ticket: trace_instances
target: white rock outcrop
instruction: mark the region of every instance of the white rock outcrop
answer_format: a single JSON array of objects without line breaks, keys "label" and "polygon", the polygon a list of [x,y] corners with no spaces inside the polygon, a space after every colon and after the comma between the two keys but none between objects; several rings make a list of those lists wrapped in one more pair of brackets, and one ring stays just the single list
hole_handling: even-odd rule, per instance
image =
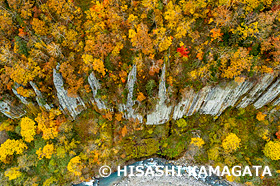
[{"label": "white rock outcrop", "polygon": [[261,96],[267,88],[273,81],[275,79],[274,75],[268,74],[265,75],[265,76],[261,78],[259,82],[256,82],[252,89],[248,92],[248,93],[241,101],[237,107],[240,108],[238,107],[244,108],[251,104]]},{"label": "white rock outcrop", "polygon": [[18,94],[17,89],[18,88],[21,86],[17,83],[15,83],[14,86],[14,88],[12,88],[12,92],[16,95],[16,97],[20,99],[20,100],[23,104],[28,105],[29,103],[26,98],[27,97],[21,96],[23,95]]},{"label": "white rock outcrop", "polygon": [[12,106],[11,102],[7,100],[3,100],[5,101],[0,101],[0,112],[4,114],[6,116],[12,119],[19,118],[23,116],[23,115],[27,112],[23,110],[22,107],[18,106]]},{"label": "white rock outcrop", "polygon": [[164,63],[162,70],[161,78],[159,86],[159,91],[158,95],[159,101],[156,106],[154,111],[151,113],[147,115],[147,120],[146,124],[148,125],[155,124],[162,124],[168,121],[170,117],[172,110],[173,106],[167,106],[165,103],[167,95],[166,96],[165,74],[166,68],[165,70],[165,65]]},{"label": "white rock outcrop", "polygon": [[203,88],[196,94],[195,95],[193,99],[193,101],[190,106],[190,108],[187,113],[186,116],[190,116],[199,111],[200,108],[203,103],[204,100],[211,88],[210,86],[207,86]]},{"label": "white rock outcrop", "polygon": [[63,79],[61,74],[56,71],[58,70],[54,69],[53,70],[53,79],[54,85],[56,89],[60,107],[61,107],[61,110],[67,113],[68,112],[73,119],[84,110],[86,109],[86,107],[83,101],[79,96],[77,97],[69,97],[68,94],[67,90],[64,89],[63,84]]},{"label": "white rock outcrop", "polygon": [[213,87],[207,86],[203,88],[196,94],[193,89],[189,89],[183,96],[183,98],[178,104],[174,106],[173,119],[179,119],[185,116],[189,116],[199,111],[202,114],[209,114],[214,116],[218,116],[222,114],[225,109],[229,107],[239,107],[244,108],[249,105],[253,104],[256,109],[258,109],[274,100],[276,100],[272,105],[280,105],[280,98],[276,99],[278,98],[280,93],[280,79],[276,80],[275,79],[276,76],[272,74],[267,74],[258,81],[245,81],[239,84],[233,81],[226,83],[221,83]]},{"label": "white rock outcrop", "polygon": [[97,106],[99,110],[107,109],[106,105],[105,105],[104,101],[103,101],[99,98],[95,97],[97,96],[97,92],[101,87],[99,82],[95,76],[93,71],[89,76],[88,78],[88,82],[92,90],[93,94],[93,100],[91,100],[93,104],[97,104],[95,105]]},{"label": "white rock outcrop", "polygon": [[276,82],[273,83],[264,94],[262,94],[254,104],[254,106],[257,110],[258,109],[271,102],[277,97],[278,97],[278,96],[280,92],[280,79],[277,79]]},{"label": "white rock outcrop", "polygon": [[[204,114],[209,114],[215,116],[219,116],[229,107],[244,108],[252,104],[257,109],[258,109],[270,103],[275,106],[280,106],[280,79],[277,74],[267,74],[257,80],[251,81],[248,80],[241,83],[237,83],[233,81],[225,83],[221,83],[215,86],[206,86],[197,92],[190,88],[185,92],[182,99],[176,105],[169,103],[167,107],[168,98],[166,87],[166,80],[165,76],[166,72],[166,67],[164,63],[162,70],[159,84],[158,101],[153,110],[148,111],[146,125],[153,125],[166,123],[170,119],[171,115],[174,120],[179,119],[185,116],[190,116],[197,112]],[[80,97],[69,97],[67,90],[64,89],[62,76],[57,70],[58,68],[53,70],[53,81],[56,89],[60,107],[65,113],[70,115],[74,119],[82,110],[87,109],[83,101]],[[137,109],[134,108],[138,100],[133,100],[135,84],[137,80],[137,70],[136,65],[133,65],[132,69],[129,73],[126,87],[128,91],[127,100],[126,104],[119,104],[117,110],[123,113],[124,119],[137,119],[142,124],[144,116],[137,112]],[[88,78],[88,82],[93,92],[93,99],[90,101],[97,106],[101,110],[109,110],[113,111],[113,109],[108,108],[106,102],[97,97],[97,93],[101,86],[93,71]],[[0,112],[11,118],[18,118],[25,114],[22,107],[18,108],[11,106],[11,102],[5,100],[0,102]],[[45,107],[48,111],[51,107],[44,101],[42,94],[34,83],[30,81],[30,83],[36,94],[36,99],[39,105]],[[12,91],[26,106],[31,103],[24,97],[18,94],[16,89],[21,85],[16,84]]]},{"label": "white rock outcrop", "polygon": [[189,89],[185,94],[181,101],[175,106],[174,105],[173,118],[174,120],[179,119],[186,115],[188,112],[193,102],[193,100],[197,93],[194,93],[196,92],[192,89]]},{"label": "white rock outcrop", "polygon": [[36,95],[36,100],[38,104],[40,107],[44,107],[46,110],[50,110],[51,108],[46,102],[42,95],[42,94],[38,88],[37,87],[35,83],[31,81],[29,82],[33,89]]},{"label": "white rock outcrop", "polygon": [[135,113],[135,111],[133,107],[136,102],[137,101],[133,100],[133,95],[135,82],[137,81],[137,70],[136,65],[133,65],[133,67],[128,76],[128,79],[126,87],[128,89],[127,102],[126,104],[120,104],[119,107],[119,111],[122,112],[123,112],[123,117],[126,119],[131,119],[129,118],[138,119],[141,124],[143,121],[143,117],[139,114]]},{"label": "white rock outcrop", "polygon": [[252,87],[252,83],[246,81],[244,82],[239,84],[239,85],[235,82],[230,82],[224,85],[221,84],[211,88],[206,97],[203,104],[200,109],[200,113],[204,114],[208,114],[212,115],[217,116],[221,115],[224,110],[230,106],[234,106],[235,104],[241,96],[248,92]]}]

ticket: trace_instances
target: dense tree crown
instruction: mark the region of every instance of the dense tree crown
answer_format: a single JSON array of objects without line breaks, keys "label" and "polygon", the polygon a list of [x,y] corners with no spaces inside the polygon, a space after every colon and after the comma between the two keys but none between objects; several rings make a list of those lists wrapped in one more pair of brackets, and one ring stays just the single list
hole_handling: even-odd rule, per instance
[{"label": "dense tree crown", "polygon": [[[132,64],[136,64],[139,72],[138,77],[139,91],[145,96],[150,96],[144,87],[152,79],[156,80],[163,63],[167,63],[168,73],[168,83],[175,91],[179,91],[186,83],[194,86],[196,82],[201,84],[214,83],[221,79],[234,79],[239,82],[261,73],[271,73],[279,68],[280,45],[279,40],[280,6],[278,1],[253,0],[182,0],[178,1],[170,0],[117,1],[113,0],[99,1],[69,1],[63,0],[27,1],[10,0],[1,2],[0,19],[2,23],[0,27],[0,50],[1,92],[9,92],[15,83],[20,84],[18,92],[25,97],[34,97],[35,95],[30,88],[29,81],[34,81],[42,92],[52,100],[53,85],[51,78],[53,68],[60,64],[59,70],[69,88],[69,93],[72,97],[83,93],[88,86],[86,80],[90,72],[94,71],[105,87],[124,90],[124,82]],[[114,100],[120,100],[121,94],[108,94]]]},{"label": "dense tree crown", "polygon": [[[278,72],[280,65],[280,0],[118,0],[0,0],[0,99],[4,100],[15,92],[33,102],[40,97],[33,89],[32,82],[36,85],[44,98],[53,107],[49,111],[29,105],[25,116],[20,119],[8,119],[0,116],[0,130],[6,130],[10,138],[0,145],[0,185],[66,185],[74,181],[88,180],[94,175],[98,174],[98,166],[107,164],[111,165],[150,156],[155,154],[170,158],[178,157],[189,145],[198,152],[204,152],[203,157],[194,157],[204,163],[209,159],[217,165],[225,164],[230,166],[234,163],[254,165],[270,162],[273,167],[280,170],[279,163],[272,163],[280,159],[280,131],[279,122],[268,125],[274,119],[266,113],[240,110],[231,117],[227,115],[214,121],[205,116],[188,120],[182,119],[159,126],[145,126],[136,121],[123,120],[123,113],[107,111],[97,113],[92,109],[81,114],[76,121],[70,121],[60,111],[53,80],[53,68],[62,75],[64,83],[70,97],[81,97],[89,102],[93,95],[87,80],[92,71],[100,82],[102,89],[98,90],[96,97],[102,99],[113,109],[122,103],[126,103],[127,91],[126,82],[133,65],[137,66],[137,78],[132,99],[137,101],[138,113],[145,112],[155,104],[158,90],[159,74],[162,67],[166,66],[166,86],[171,93],[170,100],[174,102],[189,88],[199,89],[205,85],[214,84],[221,81],[234,80],[239,83],[250,78],[255,78],[262,74]],[[270,180],[266,180],[269,186],[280,184]],[[193,135],[198,128],[200,137]],[[254,178],[255,182],[262,183],[260,178]]]}]

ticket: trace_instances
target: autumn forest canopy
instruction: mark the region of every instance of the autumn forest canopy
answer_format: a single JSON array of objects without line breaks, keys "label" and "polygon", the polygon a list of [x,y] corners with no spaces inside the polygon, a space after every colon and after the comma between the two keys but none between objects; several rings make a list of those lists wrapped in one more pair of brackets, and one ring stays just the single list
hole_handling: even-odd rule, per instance
[{"label": "autumn forest canopy", "polygon": [[[75,121],[63,114],[59,107],[53,80],[54,69],[61,74],[69,97],[80,97],[88,102],[92,96],[92,91],[87,79],[92,72],[100,82],[102,88],[97,93],[97,97],[104,99],[111,109],[126,102],[128,91],[126,85],[129,73],[135,64],[137,71],[137,78],[133,100],[138,100],[140,113],[144,113],[155,105],[162,66],[166,64],[166,84],[171,102],[176,102],[189,87],[197,91],[207,85],[215,85],[221,82],[234,80],[238,83],[251,79],[256,79],[264,74],[277,74],[280,66],[280,1],[276,0],[106,0],[0,0],[0,100],[12,100],[13,90],[31,102],[36,102],[36,93],[31,83],[35,83],[45,100],[53,106],[50,111],[30,105],[25,116],[17,119],[0,118],[0,131],[7,131],[9,138],[0,147],[0,185],[64,185],[89,179],[98,172],[97,167],[106,163],[112,166],[133,159],[148,157],[155,154],[169,158],[179,157],[186,149],[186,143],[196,144],[200,149],[204,144],[205,148],[201,153],[208,154],[206,159],[203,155],[196,157],[196,161],[204,163],[211,161],[217,165],[221,163],[228,164],[252,161],[265,163],[270,162],[272,167],[280,170],[279,166],[274,162],[280,159],[280,140],[266,145],[265,156],[262,151],[271,134],[275,134],[280,128],[273,118],[266,120],[266,114],[252,109],[248,113],[244,110],[234,111],[233,116],[228,112],[215,122],[210,116],[195,116],[187,121],[182,119],[163,126],[146,126],[136,121],[127,121],[122,118],[122,113],[105,112],[100,115],[95,107],[90,111],[86,111]],[[206,140],[191,138],[191,129],[199,127]],[[265,180],[267,184],[276,184],[275,180]],[[247,149],[259,149],[255,154]],[[249,127],[254,128],[254,132],[248,133]],[[234,181],[246,182],[246,179]],[[254,183],[263,183],[257,179]],[[12,104],[20,101],[14,100]]]},{"label": "autumn forest canopy", "polygon": [[152,0],[134,1],[58,1],[52,0],[46,1],[2,0],[0,13],[1,27],[1,48],[0,53],[1,83],[1,93],[9,93],[12,87],[16,84],[22,85],[17,92],[26,97],[31,97],[35,95],[30,89],[29,81],[34,81],[42,92],[52,101],[53,92],[52,71],[60,63],[59,71],[70,89],[70,93],[73,97],[78,94],[83,95],[85,90],[90,91],[86,79],[90,72],[94,71],[101,81],[103,87],[118,90],[119,94],[107,95],[117,102],[122,95],[127,75],[132,65],[136,63],[138,72],[138,93],[143,93],[146,97],[154,92],[146,90],[145,86],[150,82],[157,79],[163,63],[167,63],[167,83],[177,92],[188,85],[196,87],[216,82],[222,79],[234,79],[239,82],[247,78],[264,73],[270,73],[278,69],[280,44],[279,38],[280,6],[278,1],[266,0],[205,0],[156,1]]}]

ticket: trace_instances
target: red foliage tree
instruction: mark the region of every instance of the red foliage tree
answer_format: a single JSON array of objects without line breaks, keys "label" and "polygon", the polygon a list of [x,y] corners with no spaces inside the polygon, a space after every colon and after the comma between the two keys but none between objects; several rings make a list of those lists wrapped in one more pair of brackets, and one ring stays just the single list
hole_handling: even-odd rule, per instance
[{"label": "red foliage tree", "polygon": [[181,57],[188,57],[188,53],[189,55],[190,51],[188,51],[188,48],[184,48],[184,46],[180,47],[182,48],[177,48],[177,53],[178,51],[181,55]]}]

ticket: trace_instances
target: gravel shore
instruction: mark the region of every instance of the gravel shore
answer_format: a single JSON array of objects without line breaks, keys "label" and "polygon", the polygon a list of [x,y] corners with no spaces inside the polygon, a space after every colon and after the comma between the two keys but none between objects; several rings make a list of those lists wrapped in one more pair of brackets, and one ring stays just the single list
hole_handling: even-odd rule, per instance
[{"label": "gravel shore", "polygon": [[203,183],[194,179],[194,178],[186,176],[180,177],[165,176],[157,177],[147,176],[145,177],[130,177],[132,178],[127,177],[123,179],[120,183],[116,184],[116,186],[208,186],[208,184]]}]

